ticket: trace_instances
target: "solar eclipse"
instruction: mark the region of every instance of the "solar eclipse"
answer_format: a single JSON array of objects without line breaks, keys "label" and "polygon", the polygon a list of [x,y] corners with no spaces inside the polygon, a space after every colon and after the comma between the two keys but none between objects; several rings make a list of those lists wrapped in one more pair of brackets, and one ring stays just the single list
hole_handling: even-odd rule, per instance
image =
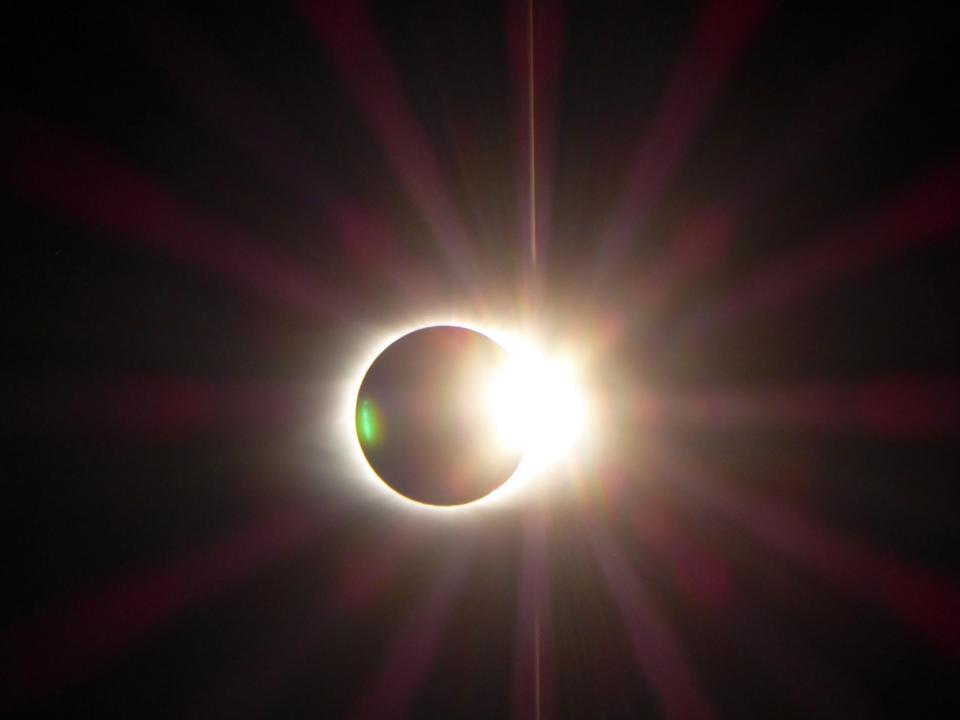
[{"label": "solar eclipse", "polygon": [[520,489],[563,456],[574,451],[586,428],[586,404],[572,361],[547,355],[529,341],[505,335],[494,337],[475,328],[443,324],[418,327],[387,343],[366,368],[353,404],[355,439],[367,468],[395,498],[436,509],[461,508]]}]

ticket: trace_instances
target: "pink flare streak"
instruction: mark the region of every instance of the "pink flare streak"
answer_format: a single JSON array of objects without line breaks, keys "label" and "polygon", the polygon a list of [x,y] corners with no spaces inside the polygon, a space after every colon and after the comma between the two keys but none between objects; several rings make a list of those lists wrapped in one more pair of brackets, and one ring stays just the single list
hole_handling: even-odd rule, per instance
[{"label": "pink flare streak", "polygon": [[116,434],[145,439],[178,439],[204,432],[243,427],[259,428],[280,425],[312,412],[307,406],[305,388],[278,383],[220,382],[184,377],[157,375],[126,376],[100,381],[46,381],[39,387],[17,388],[15,404],[22,404],[26,422],[19,426],[20,430],[38,427],[46,431],[59,430],[89,434]]},{"label": "pink flare streak", "polygon": [[734,216],[729,208],[707,206],[684,220],[671,239],[668,256],[652,269],[646,267],[637,275],[633,290],[634,299],[645,312],[655,310],[669,300],[671,295],[679,287],[723,258],[730,244],[734,230]]},{"label": "pink flare streak", "polygon": [[37,123],[13,122],[4,131],[4,162],[0,170],[0,180],[21,194],[92,228],[120,236],[230,280],[262,297],[310,313],[338,316],[344,312],[345,298],[328,278],[315,273],[258,245],[239,231],[195,216],[182,204],[149,179],[89,143],[57,127]]},{"label": "pink flare streak", "polygon": [[601,522],[588,517],[587,525],[593,551],[619,610],[641,671],[650,683],[665,717],[670,719],[689,718],[712,718],[715,714],[708,699],[701,689],[690,668],[677,638],[660,618],[653,602],[624,555]]},{"label": "pink flare streak", "polygon": [[777,501],[761,499],[740,491],[730,484],[711,479],[706,473],[689,468],[693,475],[678,474],[675,479],[678,487],[697,493],[697,497],[709,507],[751,533],[765,544],[816,572],[842,590],[881,607],[935,645],[954,656],[960,656],[960,586],[932,572],[912,566],[882,550],[876,549],[823,524],[801,511]]},{"label": "pink flare streak", "polygon": [[883,437],[904,439],[938,437],[956,437],[960,432],[960,380],[893,375],[864,381],[835,384],[820,382],[779,386],[763,389],[703,389],[684,397],[664,399],[660,407],[668,414],[683,419],[715,423],[748,422],[777,423],[822,429],[866,432]]},{"label": "pink flare streak", "polygon": [[732,3],[727,0],[708,0],[701,9],[689,44],[684,50],[674,69],[663,98],[636,150],[623,193],[604,232],[599,254],[600,270],[612,266],[618,261],[674,175],[727,79],[767,15],[768,5],[765,0]]},{"label": "pink flare streak", "polygon": [[356,611],[366,609],[380,597],[397,577],[402,569],[403,560],[424,542],[425,538],[412,528],[391,531],[391,537],[385,538],[378,534],[356,549],[349,551],[343,560],[334,582],[334,596],[339,606],[345,610]]},{"label": "pink flare streak", "polygon": [[796,252],[770,261],[728,294],[692,319],[681,331],[682,335],[698,338],[756,314],[786,308],[843,277],[865,269],[903,253],[950,237],[960,226],[960,157],[955,157],[916,183],[899,192],[885,207],[874,209],[846,224],[806,243]]},{"label": "pink flare streak", "polygon": [[[275,178],[307,209],[322,212],[325,219],[335,228],[337,237],[348,258],[368,275],[395,280],[408,295],[413,295],[417,287],[429,283],[426,268],[403,256],[395,232],[382,214],[337,190],[329,176],[305,150],[310,145],[264,105],[253,89],[244,86],[242,80],[227,70],[225,61],[209,47],[178,28],[167,27],[160,38],[151,32],[149,38],[161,63],[172,73],[191,101],[218,131],[223,131],[270,175]],[[168,52],[171,35],[176,38],[177,52]]]},{"label": "pink flare streak", "polygon": [[336,228],[339,241],[347,256],[362,275],[378,278],[389,278],[405,296],[411,299],[423,298],[428,289],[439,287],[438,279],[431,266],[404,252],[394,229],[381,213],[357,201],[342,198],[329,204],[328,211]]},{"label": "pink flare streak", "polygon": [[713,620],[725,630],[739,652],[744,652],[756,659],[762,672],[772,677],[796,704],[806,712],[825,717],[863,716],[864,701],[849,688],[832,668],[825,668],[822,659],[815,656],[802,641],[752,610],[746,602],[747,598],[737,590],[727,561],[709,545],[691,536],[660,503],[640,505],[632,514],[632,525],[643,546],[667,557],[677,589],[694,606],[709,613]]},{"label": "pink flare streak", "polygon": [[48,608],[38,616],[15,629],[4,643],[12,652],[15,663],[7,692],[17,698],[23,695],[35,695],[91,675],[113,658],[131,650],[135,644],[168,625],[187,610],[210,602],[227,590],[246,581],[278,556],[304,543],[317,528],[316,520],[303,508],[290,507],[277,510],[233,530],[184,557],[109,581]]},{"label": "pink flare streak", "polygon": [[[518,213],[517,218],[517,234],[524,257],[530,257],[531,233],[530,154],[531,150],[530,113],[534,113],[534,172],[536,200],[535,214],[538,256],[545,255],[551,237],[552,203],[552,183],[555,163],[556,109],[563,52],[565,21],[563,7],[557,2],[535,1],[534,6],[533,35],[533,78],[529,71],[529,47],[528,8],[525,2],[506,2],[507,45],[512,95],[514,148],[516,152]],[[533,84],[533,108],[530,104],[530,80]]]},{"label": "pink flare streak", "polygon": [[555,675],[549,571],[546,555],[547,532],[546,517],[536,509],[525,518],[517,599],[512,709],[513,718],[548,717],[555,716],[554,699]]},{"label": "pink flare streak", "polygon": [[656,261],[652,268],[642,270],[636,282],[638,302],[655,309],[670,300],[672,295],[710,267],[721,261],[745,218],[776,190],[801,174],[818,155],[818,151],[829,145],[863,115],[864,111],[891,86],[899,75],[902,60],[890,43],[880,43],[881,53],[870,42],[822,80],[792,117],[792,122],[773,138],[753,160],[738,168],[737,177],[729,178],[721,193],[724,200],[693,210],[676,231],[667,256]]},{"label": "pink flare streak", "polygon": [[653,505],[641,508],[633,513],[632,522],[635,533],[647,545],[662,553],[668,560],[673,580],[678,590],[697,606],[717,611],[729,607],[734,598],[731,575],[726,562],[708,547],[680,529],[673,518],[662,506]]},{"label": "pink flare streak", "polygon": [[360,0],[304,0],[301,4],[305,14],[339,70],[365,121],[383,148],[391,167],[430,229],[434,239],[466,282],[472,269],[473,259],[468,234],[447,191],[442,170],[425,131],[416,118],[406,98],[401,81],[377,35],[372,19]]},{"label": "pink flare streak", "polygon": [[389,531],[389,538],[379,533],[359,541],[361,546],[349,551],[332,579],[332,587],[327,588],[306,617],[284,616],[279,627],[274,629],[264,647],[239,659],[237,663],[224,669],[187,716],[191,718],[254,716],[268,713],[268,706],[307,672],[312,672],[315,653],[325,646],[327,633],[332,623],[340,624],[356,614],[374,611],[371,607],[398,579],[404,569],[404,562],[426,539],[419,527],[402,526]]},{"label": "pink flare streak", "polygon": [[418,689],[426,679],[441,645],[443,632],[448,622],[453,604],[462,587],[468,563],[461,548],[449,555],[400,627],[388,646],[383,660],[369,688],[356,709],[354,716],[358,718],[374,718],[379,719],[404,717],[409,710]]}]

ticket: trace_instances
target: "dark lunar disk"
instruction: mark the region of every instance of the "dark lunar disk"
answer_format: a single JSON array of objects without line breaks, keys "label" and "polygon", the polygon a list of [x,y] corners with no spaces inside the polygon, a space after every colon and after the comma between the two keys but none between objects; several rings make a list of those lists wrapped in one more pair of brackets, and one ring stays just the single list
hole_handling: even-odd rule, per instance
[{"label": "dark lunar disk", "polygon": [[483,498],[506,481],[518,467],[520,454],[497,446],[484,398],[485,384],[509,358],[503,347],[479,332],[455,326],[434,326],[408,333],[385,349],[370,366],[361,384],[356,407],[356,427],[363,453],[375,473],[393,490],[412,500],[431,505],[460,505]]}]

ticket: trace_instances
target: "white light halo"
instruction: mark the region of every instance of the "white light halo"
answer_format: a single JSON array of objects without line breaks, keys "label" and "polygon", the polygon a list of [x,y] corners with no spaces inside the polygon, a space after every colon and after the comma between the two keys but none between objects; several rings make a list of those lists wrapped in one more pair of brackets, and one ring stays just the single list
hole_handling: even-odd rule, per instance
[{"label": "white light halo", "polygon": [[542,357],[542,353],[530,339],[492,323],[477,323],[459,318],[430,318],[379,333],[358,352],[350,377],[345,380],[334,425],[340,438],[339,446],[350,455],[350,463],[371,493],[396,506],[415,511],[430,511],[443,514],[453,514],[505,506],[516,501],[531,485],[536,476],[544,469],[544,462],[534,454],[524,453],[518,466],[508,479],[485,496],[466,503],[455,505],[435,505],[412,499],[394,490],[376,474],[364,455],[356,429],[356,404],[362,382],[370,366],[388,347],[401,338],[418,330],[441,326],[464,328],[483,335],[504,348],[511,357],[535,354]]}]

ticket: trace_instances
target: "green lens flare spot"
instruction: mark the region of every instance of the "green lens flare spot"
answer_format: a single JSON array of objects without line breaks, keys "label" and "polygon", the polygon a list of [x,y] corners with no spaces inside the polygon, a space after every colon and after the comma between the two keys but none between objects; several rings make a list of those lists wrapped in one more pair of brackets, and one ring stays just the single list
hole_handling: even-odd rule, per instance
[{"label": "green lens flare spot", "polygon": [[362,443],[369,444],[377,442],[379,438],[379,425],[376,412],[369,400],[364,399],[358,404],[357,419],[357,431]]}]

